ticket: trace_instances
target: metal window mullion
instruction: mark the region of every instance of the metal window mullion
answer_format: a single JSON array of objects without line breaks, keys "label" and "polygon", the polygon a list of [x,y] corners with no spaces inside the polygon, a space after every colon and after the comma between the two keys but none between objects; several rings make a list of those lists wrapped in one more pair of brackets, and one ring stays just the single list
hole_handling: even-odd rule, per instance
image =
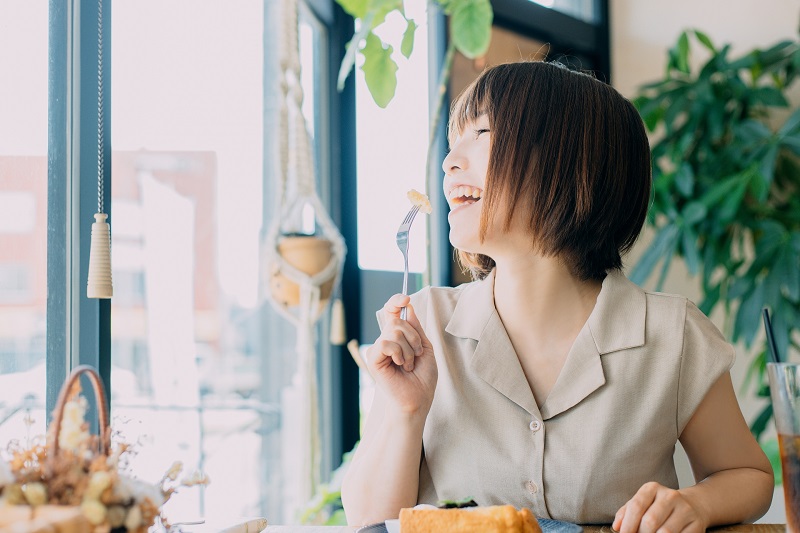
[{"label": "metal window mullion", "polygon": [[[96,368],[110,392],[110,300],[91,300],[86,297],[86,285],[93,214],[97,211],[97,133],[98,49],[97,0],[74,0],[70,2],[50,1],[50,48],[48,180],[48,272],[47,337],[47,412],[52,413],[61,384],[72,367],[85,363]],[[109,80],[110,32],[110,0],[103,0],[103,71],[104,107],[103,124],[105,161],[110,162],[110,87]],[[104,210],[110,215],[110,163],[104,166]]]}]

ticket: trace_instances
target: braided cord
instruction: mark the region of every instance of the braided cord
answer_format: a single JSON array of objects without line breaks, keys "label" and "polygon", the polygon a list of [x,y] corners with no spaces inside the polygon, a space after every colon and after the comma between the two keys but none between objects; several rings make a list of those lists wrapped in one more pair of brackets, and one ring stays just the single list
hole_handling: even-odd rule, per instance
[{"label": "braided cord", "polygon": [[97,40],[98,44],[97,55],[97,157],[98,187],[98,212],[103,214],[104,200],[104,116],[103,91],[103,0],[98,0],[98,6],[97,29],[98,35]]}]

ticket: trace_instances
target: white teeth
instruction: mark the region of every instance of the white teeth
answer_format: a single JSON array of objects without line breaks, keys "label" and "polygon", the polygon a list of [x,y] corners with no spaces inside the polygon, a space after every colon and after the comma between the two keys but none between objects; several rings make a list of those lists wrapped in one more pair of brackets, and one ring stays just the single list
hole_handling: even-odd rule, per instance
[{"label": "white teeth", "polygon": [[470,197],[476,199],[480,199],[482,196],[482,190],[476,187],[472,187],[464,185],[459,185],[461,186],[456,187],[450,191],[449,197],[451,200],[454,199],[464,197]]}]

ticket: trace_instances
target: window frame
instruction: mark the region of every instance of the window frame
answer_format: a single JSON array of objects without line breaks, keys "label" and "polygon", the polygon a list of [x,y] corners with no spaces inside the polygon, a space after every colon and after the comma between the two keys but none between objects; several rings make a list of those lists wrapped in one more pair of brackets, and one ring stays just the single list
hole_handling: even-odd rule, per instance
[{"label": "window frame", "polygon": [[[86,297],[85,284],[88,268],[92,218],[98,199],[98,10],[102,1],[102,82],[103,112],[100,122],[102,127],[103,157],[104,210],[111,218],[110,151],[110,38],[111,0],[72,0],[68,2],[49,0],[48,140],[47,321],[46,364],[46,411],[51,418],[61,385],[72,368],[85,364],[95,367],[110,393],[110,300],[94,300]],[[105,402],[110,407],[108,394]]]}]

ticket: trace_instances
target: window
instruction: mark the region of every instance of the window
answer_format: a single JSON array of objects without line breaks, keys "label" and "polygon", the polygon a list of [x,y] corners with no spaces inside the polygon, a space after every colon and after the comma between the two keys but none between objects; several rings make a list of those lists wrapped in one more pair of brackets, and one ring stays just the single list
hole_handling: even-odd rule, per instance
[{"label": "window", "polygon": [[24,440],[43,433],[45,426],[45,352],[41,340],[46,336],[47,190],[47,156],[48,128],[47,92],[48,88],[48,2],[0,2],[0,70],[6,82],[0,84],[0,446],[12,439]]},{"label": "window", "polygon": [[[175,520],[200,516],[265,515],[273,522],[293,523],[306,502],[288,488],[295,416],[288,392],[295,365],[294,330],[266,303],[261,252],[263,228],[271,215],[275,130],[277,71],[264,65],[277,65],[279,21],[274,5],[257,0],[230,3],[219,0],[103,0],[105,115],[97,112],[97,2],[75,2],[5,2],[0,5],[0,51],[0,72],[14,73],[14,84],[0,84],[0,444],[44,434],[48,411],[68,370],[81,363],[96,366],[108,385],[115,430],[140,447],[133,466],[138,477],[157,480],[176,458],[207,472],[214,482],[206,489],[186,491],[171,499],[167,513]],[[331,4],[301,5],[300,28],[304,113],[315,142],[318,184],[324,202],[331,202],[330,70]],[[87,300],[88,235],[97,204],[96,149],[99,115],[105,130],[105,211],[110,214],[115,293],[113,300]],[[319,326],[324,448],[330,449],[335,430],[329,400],[335,370],[324,323]],[[338,462],[328,453],[322,465],[329,470]]]}]

